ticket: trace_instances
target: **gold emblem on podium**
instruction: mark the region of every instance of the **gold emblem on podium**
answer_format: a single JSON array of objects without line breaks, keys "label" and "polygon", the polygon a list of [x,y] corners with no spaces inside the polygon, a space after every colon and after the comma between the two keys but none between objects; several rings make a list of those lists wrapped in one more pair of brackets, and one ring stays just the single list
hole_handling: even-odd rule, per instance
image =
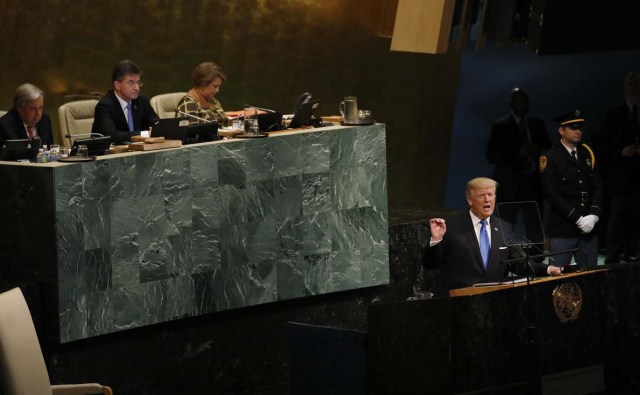
[{"label": "gold emblem on podium", "polygon": [[556,286],[552,293],[554,309],[561,323],[566,323],[577,319],[579,315],[583,301],[582,290],[576,283],[567,283]]}]

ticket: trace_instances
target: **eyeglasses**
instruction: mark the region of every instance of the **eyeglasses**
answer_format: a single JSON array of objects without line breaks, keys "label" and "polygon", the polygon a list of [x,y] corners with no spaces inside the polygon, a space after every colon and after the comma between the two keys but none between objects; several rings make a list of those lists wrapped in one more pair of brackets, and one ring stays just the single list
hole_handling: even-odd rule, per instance
[{"label": "eyeglasses", "polygon": [[134,87],[132,86],[136,85],[139,87],[141,87],[143,86],[143,82],[141,81],[128,80],[126,81],[120,81],[118,82],[125,83],[130,87]]},{"label": "eyeglasses", "polygon": [[28,111],[33,112],[43,112],[44,108],[43,106],[39,107],[27,106],[25,107]]}]

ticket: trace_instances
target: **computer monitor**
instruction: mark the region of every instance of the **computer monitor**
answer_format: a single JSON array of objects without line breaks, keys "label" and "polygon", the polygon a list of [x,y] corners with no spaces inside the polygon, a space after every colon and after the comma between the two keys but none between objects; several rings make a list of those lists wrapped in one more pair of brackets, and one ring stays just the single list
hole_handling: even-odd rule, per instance
[{"label": "computer monitor", "polygon": [[88,155],[94,156],[97,155],[102,155],[110,148],[111,142],[111,136],[105,136],[103,137],[95,137],[87,139],[76,139],[73,144],[70,154],[72,156],[77,155],[77,149],[79,145],[86,145],[88,149]]},{"label": "computer monitor", "polygon": [[278,130],[282,129],[282,124],[283,114],[273,111],[257,115],[259,130],[260,132]]},{"label": "computer monitor", "polygon": [[28,160],[33,160],[37,153],[41,142],[39,138],[35,138],[33,142],[27,139],[22,139],[6,140],[4,146],[0,155],[0,159],[5,161]]}]

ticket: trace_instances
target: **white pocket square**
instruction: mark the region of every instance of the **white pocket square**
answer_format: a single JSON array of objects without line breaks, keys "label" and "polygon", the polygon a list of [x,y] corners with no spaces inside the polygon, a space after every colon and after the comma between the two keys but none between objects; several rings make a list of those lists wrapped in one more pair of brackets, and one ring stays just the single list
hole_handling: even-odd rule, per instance
[{"label": "white pocket square", "polygon": [[499,247],[500,250],[503,250],[508,248],[505,246],[503,247]]}]

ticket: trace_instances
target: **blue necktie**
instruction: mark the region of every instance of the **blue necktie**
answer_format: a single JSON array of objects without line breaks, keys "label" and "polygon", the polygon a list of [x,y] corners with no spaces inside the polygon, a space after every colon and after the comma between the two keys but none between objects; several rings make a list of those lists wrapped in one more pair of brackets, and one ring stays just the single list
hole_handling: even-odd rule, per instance
[{"label": "blue necktie", "polygon": [[133,118],[131,102],[127,104],[128,116],[128,123],[129,131],[134,131],[134,127]]},{"label": "blue necktie", "polygon": [[490,244],[488,235],[486,227],[486,220],[481,220],[480,241],[480,249],[483,262],[485,269],[487,268],[489,262],[490,248]]}]

